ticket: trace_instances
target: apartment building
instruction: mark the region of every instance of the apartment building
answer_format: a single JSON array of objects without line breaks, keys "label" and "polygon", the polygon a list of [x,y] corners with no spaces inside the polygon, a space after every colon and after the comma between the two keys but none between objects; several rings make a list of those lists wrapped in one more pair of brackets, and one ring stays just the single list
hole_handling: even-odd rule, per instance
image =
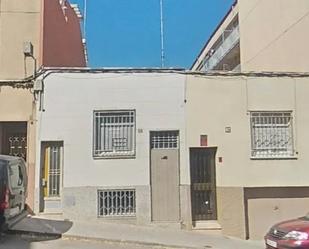
[{"label": "apartment building", "polygon": [[309,2],[306,0],[293,1],[287,0],[237,0],[226,15],[208,40],[192,66],[191,70],[204,72],[215,71],[224,71],[247,72],[253,71],[260,72],[309,72],[309,64],[307,58],[309,54],[307,47],[309,43],[309,33],[307,28],[309,24]]},{"label": "apartment building", "polygon": [[70,5],[68,1],[62,0],[27,0],[23,1],[13,0],[0,1],[1,16],[0,14],[0,153],[25,157],[27,162],[29,178],[28,201],[28,206],[33,207],[35,150],[36,118],[35,97],[33,94],[33,81],[40,66],[80,66],[82,67],[86,65],[80,29],[80,22],[79,18],[74,10]]}]

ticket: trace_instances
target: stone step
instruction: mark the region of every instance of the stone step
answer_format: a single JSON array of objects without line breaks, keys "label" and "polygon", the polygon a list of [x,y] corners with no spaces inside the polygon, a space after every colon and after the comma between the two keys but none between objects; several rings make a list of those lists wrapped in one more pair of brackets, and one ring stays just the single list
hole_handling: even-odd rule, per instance
[{"label": "stone step", "polygon": [[220,230],[222,229],[220,224],[219,224],[217,220],[207,220],[205,221],[197,221],[193,222],[193,230]]}]

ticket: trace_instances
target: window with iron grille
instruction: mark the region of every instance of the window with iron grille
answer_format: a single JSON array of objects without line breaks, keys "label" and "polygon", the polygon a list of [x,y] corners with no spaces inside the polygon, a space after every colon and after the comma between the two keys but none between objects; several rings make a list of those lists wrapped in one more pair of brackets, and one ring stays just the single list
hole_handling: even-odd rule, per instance
[{"label": "window with iron grille", "polygon": [[177,131],[154,131],[152,132],[151,133],[151,149],[178,149],[179,145],[179,132]]},{"label": "window with iron grille", "polygon": [[136,212],[136,205],[135,190],[130,189],[132,190],[99,190],[98,193],[98,215],[99,217],[122,216],[135,216]]},{"label": "window with iron grille", "polygon": [[135,156],[135,111],[131,110],[127,111],[94,111],[94,147],[93,151],[94,157],[108,157]]},{"label": "window with iron grille", "polygon": [[275,158],[294,157],[293,125],[293,121],[292,112],[252,112],[250,117],[251,121],[251,136],[252,158]]}]

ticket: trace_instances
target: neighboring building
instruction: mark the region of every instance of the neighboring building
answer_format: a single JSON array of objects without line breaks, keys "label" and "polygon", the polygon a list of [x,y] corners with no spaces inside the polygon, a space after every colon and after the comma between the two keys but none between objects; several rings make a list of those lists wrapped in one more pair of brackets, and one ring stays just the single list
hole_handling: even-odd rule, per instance
[{"label": "neighboring building", "polygon": [[282,220],[302,216],[308,212],[309,199],[308,164],[309,134],[307,130],[309,126],[309,104],[308,100],[309,88],[309,75],[303,74],[244,74],[237,76],[230,74],[205,75],[193,73],[194,75],[188,76],[186,88],[186,140],[190,156],[191,182],[192,191],[191,200],[193,204],[192,212],[193,226],[195,221],[200,224],[202,220],[217,220],[221,227],[224,234],[245,238],[256,239],[262,239],[264,235],[273,224]]},{"label": "neighboring building", "polygon": [[73,220],[128,222],[138,224],[161,224],[179,227],[184,226],[191,227],[189,173],[185,137],[184,95],[186,77],[182,71],[151,69],[140,70],[128,69],[76,70],[63,69],[47,71],[42,77],[44,89],[39,100],[37,119],[38,123],[36,171],[36,191],[35,212],[40,213],[62,213],[63,217]]},{"label": "neighboring building", "polygon": [[31,208],[33,204],[35,149],[36,117],[35,99],[32,93],[34,73],[42,66],[77,66],[81,67],[86,66],[84,52],[81,35],[79,19],[67,1],[63,0],[8,0],[0,2],[1,13],[0,18],[0,124],[0,154],[7,154],[21,156],[25,158],[27,162],[29,176],[28,203]]},{"label": "neighboring building", "polygon": [[193,64],[192,70],[205,72],[217,70],[243,72],[253,71],[258,72],[309,72],[309,63],[307,59],[309,56],[308,43],[309,45],[309,32],[307,27],[309,26],[309,0],[303,0],[293,1],[289,0],[237,0],[212,35]]}]

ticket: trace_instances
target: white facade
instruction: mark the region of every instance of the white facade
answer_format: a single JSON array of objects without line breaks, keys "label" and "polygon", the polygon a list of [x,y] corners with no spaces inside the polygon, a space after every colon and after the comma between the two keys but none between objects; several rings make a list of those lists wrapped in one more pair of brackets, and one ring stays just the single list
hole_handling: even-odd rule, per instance
[{"label": "white facade", "polygon": [[[44,79],[44,91],[41,97],[41,110],[38,110],[38,122],[36,171],[41,173],[36,175],[36,211],[55,212],[60,212],[69,217],[81,215],[86,219],[97,218],[97,189],[120,189],[135,188],[137,197],[136,210],[137,222],[147,223],[151,220],[150,205],[150,131],[165,130],[178,130],[180,137],[180,149],[179,153],[180,185],[189,185],[189,173],[185,149],[184,92],[185,75],[177,73],[161,73],[157,72],[149,73],[136,72],[116,73],[52,73]],[[93,157],[94,111],[112,111],[116,110],[135,110],[136,118],[136,145],[135,156],[129,158],[97,159]],[[63,162],[61,172],[62,183],[60,198],[50,198],[51,201],[55,200],[55,204],[46,204],[44,211],[41,207],[43,200],[40,196],[40,187],[42,179],[42,155],[41,144],[50,141],[63,141]]]}]

